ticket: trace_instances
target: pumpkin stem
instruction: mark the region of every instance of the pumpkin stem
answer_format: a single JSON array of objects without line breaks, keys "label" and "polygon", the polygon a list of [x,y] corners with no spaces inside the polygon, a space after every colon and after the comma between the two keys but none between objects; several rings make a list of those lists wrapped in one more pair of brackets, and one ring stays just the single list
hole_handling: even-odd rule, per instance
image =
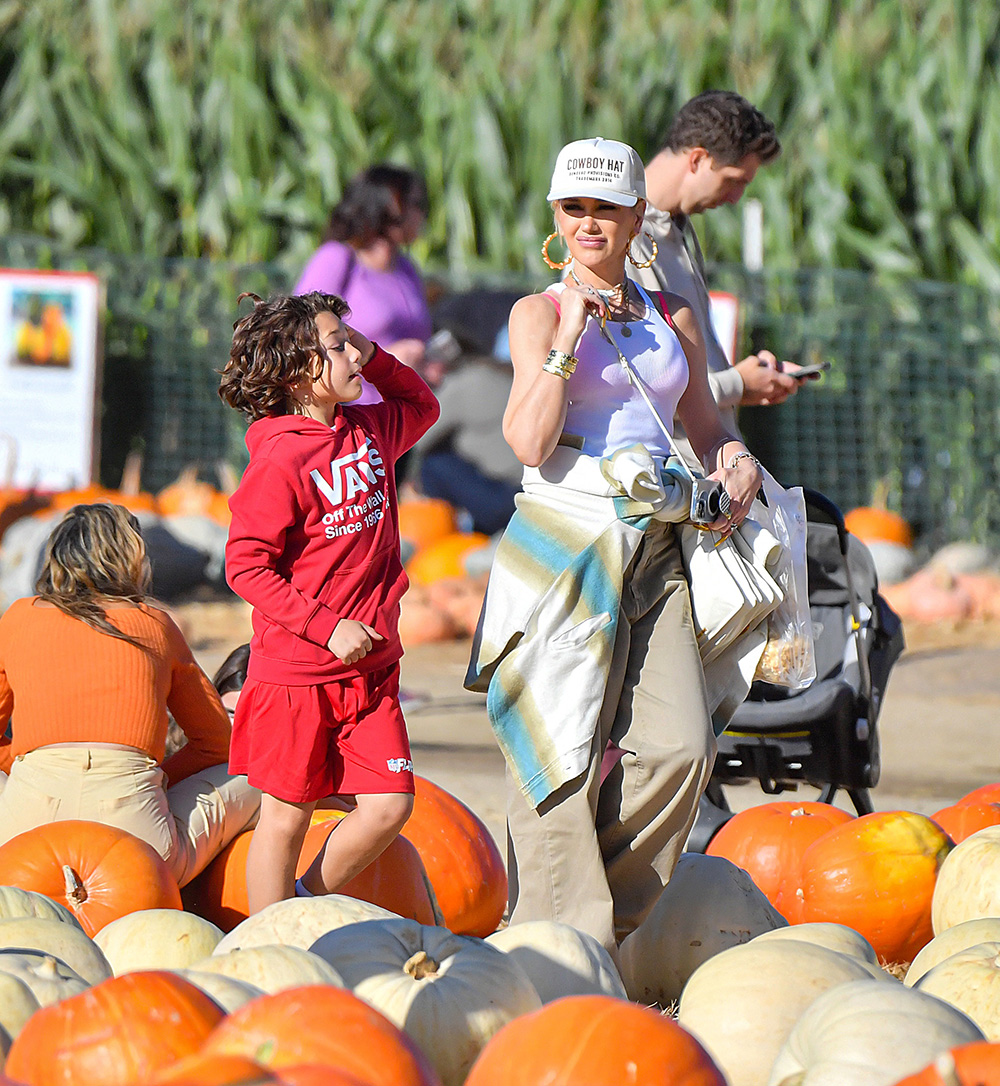
[{"label": "pumpkin stem", "polygon": [[55,980],[59,979],[58,967],[55,957],[46,955],[33,969],[34,975],[40,978],[48,980]]},{"label": "pumpkin stem", "polygon": [[62,869],[65,882],[65,895],[68,902],[72,907],[80,907],[87,899],[87,891],[78,874],[68,865],[63,865]]},{"label": "pumpkin stem", "polygon": [[409,958],[404,966],[404,972],[418,981],[428,976],[437,974],[439,967],[439,963],[430,958],[425,951],[420,950]]},{"label": "pumpkin stem", "polygon": [[956,1063],[950,1051],[946,1051],[937,1058],[934,1063],[934,1069],[940,1077],[944,1086],[963,1086],[958,1075]]}]

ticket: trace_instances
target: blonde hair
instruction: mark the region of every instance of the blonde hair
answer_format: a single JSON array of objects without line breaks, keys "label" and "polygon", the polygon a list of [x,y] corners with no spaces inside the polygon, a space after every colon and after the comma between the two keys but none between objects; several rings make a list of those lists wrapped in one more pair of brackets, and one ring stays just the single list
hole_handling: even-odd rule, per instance
[{"label": "blonde hair", "polygon": [[109,503],[73,506],[55,527],[47,541],[43,565],[35,586],[38,596],[67,614],[108,635],[145,649],[141,642],[117,628],[106,616],[105,607],[108,602],[145,602],[149,595],[151,572],[137,518],[122,506]]}]

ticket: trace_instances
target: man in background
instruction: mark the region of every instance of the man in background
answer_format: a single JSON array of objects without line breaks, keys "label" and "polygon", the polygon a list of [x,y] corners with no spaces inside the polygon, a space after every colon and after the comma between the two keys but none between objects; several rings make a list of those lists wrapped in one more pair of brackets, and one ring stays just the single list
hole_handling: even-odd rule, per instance
[{"label": "man in background", "polygon": [[[706,91],[687,102],[676,114],[662,148],[646,166],[647,205],[643,233],[631,245],[635,260],[640,263],[652,256],[652,240],[657,244],[656,258],[649,268],[635,270],[634,276],[646,289],[671,291],[688,299],[704,336],[710,385],[728,428],[738,435],[735,412],[736,405],[777,405],[795,393],[800,382],[792,375],[800,367],[788,362],[781,363],[770,350],[761,350],[731,366],[711,324],[709,295],[702,252],[690,216],[739,200],[761,166],[773,161],[782,150],[773,125],[759,110],[733,91]],[[693,467],[702,467],[675,419],[675,433],[680,447]]]}]

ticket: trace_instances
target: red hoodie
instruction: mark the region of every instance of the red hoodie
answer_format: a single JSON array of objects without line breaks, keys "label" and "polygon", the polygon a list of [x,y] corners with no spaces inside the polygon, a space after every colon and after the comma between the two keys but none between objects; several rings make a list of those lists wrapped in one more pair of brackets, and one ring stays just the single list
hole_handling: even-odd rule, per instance
[{"label": "red hoodie", "polygon": [[[433,394],[418,374],[378,347],[363,372],[384,398],[382,403],[360,406],[340,405],[332,426],[298,414],[271,417],[252,422],[245,437],[251,460],[229,504],[233,514],[226,551],[226,578],[234,591],[253,606],[253,630],[248,678],[289,685],[312,685],[376,670],[396,662],[403,655],[398,636],[399,601],[409,584],[401,563],[393,463],[436,421],[440,410]],[[326,646],[340,618],[356,619],[371,626],[384,637],[357,664],[345,665]]]}]

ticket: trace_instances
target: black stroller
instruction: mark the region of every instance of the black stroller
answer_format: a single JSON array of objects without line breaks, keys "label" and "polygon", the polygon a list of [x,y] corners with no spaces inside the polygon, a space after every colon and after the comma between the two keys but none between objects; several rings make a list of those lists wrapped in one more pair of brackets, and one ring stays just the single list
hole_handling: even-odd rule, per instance
[{"label": "black stroller", "polygon": [[904,646],[901,621],[879,594],[873,559],[864,544],[846,530],[840,509],[822,494],[806,489],[809,600],[814,629],[817,678],[807,689],[798,692],[756,681],[719,740],[718,756],[687,845],[689,851],[703,852],[716,831],[732,816],[722,786],[757,781],[767,795],[777,795],[802,783],[820,788],[819,801],[830,803],[840,788],[846,791],[859,815],[873,812],[869,789],[877,784],[880,772],[877,720],[889,675]]}]

